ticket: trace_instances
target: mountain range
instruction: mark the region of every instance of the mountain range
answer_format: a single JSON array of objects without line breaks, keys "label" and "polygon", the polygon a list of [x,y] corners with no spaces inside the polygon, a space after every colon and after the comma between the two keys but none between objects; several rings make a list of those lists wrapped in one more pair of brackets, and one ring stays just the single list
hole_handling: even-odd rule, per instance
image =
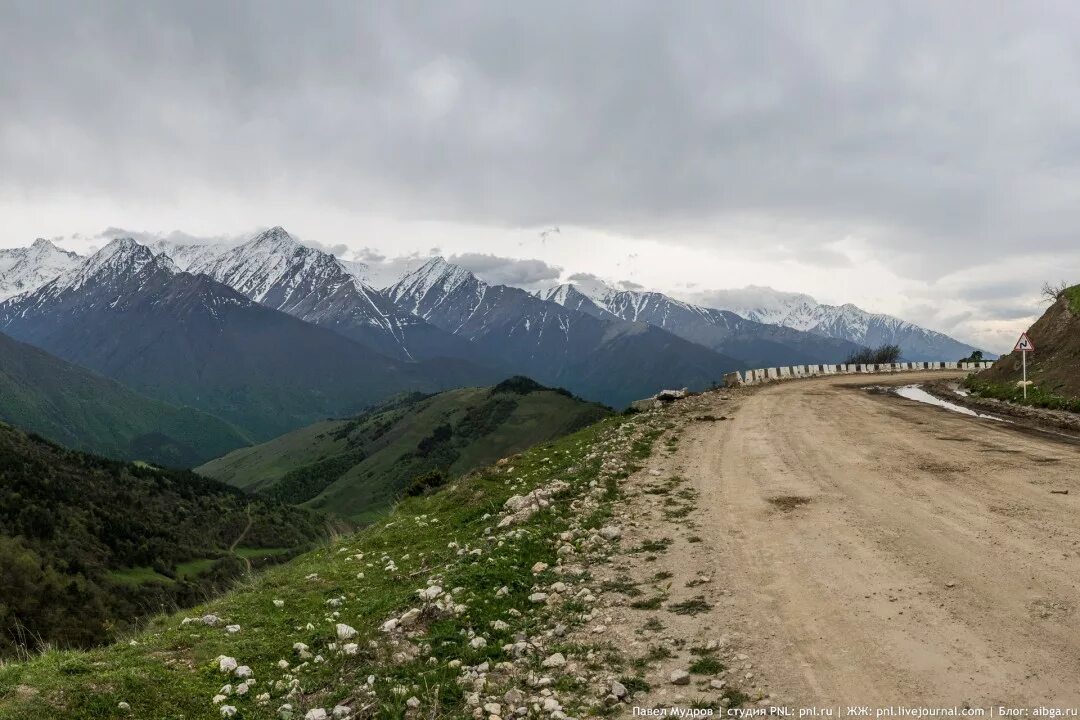
[{"label": "mountain range", "polygon": [[900,345],[903,359],[909,361],[935,361],[969,356],[976,348],[946,335],[885,314],[868,312],[852,304],[836,306],[818,303],[814,298],[804,294],[778,291],[767,287],[749,286],[743,289],[714,291],[709,293],[709,303],[715,307],[728,310],[748,319],[849,341],[865,347],[876,347],[886,344]]},{"label": "mountain range", "polygon": [[215,246],[197,246],[160,243],[156,248],[173,258],[180,257],[183,269],[194,274],[204,274],[230,287],[256,302],[342,334],[387,356],[405,360],[445,357],[468,358],[479,363],[482,359],[467,342],[427,323],[416,316],[400,310],[389,300],[348,270],[347,265],[330,254],[301,244],[281,227],[274,227],[239,245],[214,253]]},{"label": "mountain range", "polygon": [[395,393],[410,390],[433,391],[497,379],[488,370],[462,362],[403,362],[386,356],[336,333],[259,304],[211,277],[182,272],[171,259],[129,239],[116,239],[73,269],[34,290],[0,303],[0,331],[117,381],[142,394],[177,405],[200,409],[224,419],[259,441],[325,417],[351,415]]},{"label": "mountain range", "polygon": [[564,284],[539,294],[543,298],[600,318],[613,317],[627,321],[648,323],[689,341],[737,358],[751,367],[765,367],[781,365],[830,363],[846,357],[859,350],[860,346],[847,340],[810,333],[778,325],[772,325],[745,319],[734,313],[685,303],[658,292],[621,291],[606,287],[592,287],[590,296],[573,284]]},{"label": "mountain range", "polygon": [[[585,398],[619,407],[666,386],[703,388],[738,368],[841,361],[862,346],[899,343],[906,359],[950,359],[970,354],[972,347],[890,316],[868,313],[851,305],[825,306],[808,297],[758,288],[714,293],[707,308],[652,291],[618,290],[599,283],[568,284],[535,294],[516,287],[487,283],[468,270],[436,256],[377,289],[368,281],[382,273],[299,242],[279,226],[236,244],[181,244],[163,240],[144,245],[130,238],[117,238],[87,258],[42,240],[0,254],[0,331],[50,354],[56,368],[76,366],[121,384],[130,394],[175,410],[207,413],[234,431],[218,434],[229,442],[263,441],[320,419],[353,415],[404,391],[430,392],[470,385],[488,385],[518,373],[552,386],[562,386]],[[125,431],[105,443],[77,429],[49,426],[38,411],[35,428],[73,445],[130,458],[132,440],[148,433]],[[182,447],[170,438],[151,458],[201,457],[204,448]],[[52,399],[24,393],[23,406],[45,407]]]},{"label": "mountain range", "polygon": [[625,321],[614,317],[598,317],[545,300],[516,287],[488,284],[462,268],[436,256],[385,290],[386,296],[398,306],[436,326],[464,338],[513,369],[549,385],[559,385],[587,398],[598,399],[618,407],[665,386],[687,386],[700,388],[721,380],[725,373],[745,366],[744,362],[682,339],[647,323]]}]

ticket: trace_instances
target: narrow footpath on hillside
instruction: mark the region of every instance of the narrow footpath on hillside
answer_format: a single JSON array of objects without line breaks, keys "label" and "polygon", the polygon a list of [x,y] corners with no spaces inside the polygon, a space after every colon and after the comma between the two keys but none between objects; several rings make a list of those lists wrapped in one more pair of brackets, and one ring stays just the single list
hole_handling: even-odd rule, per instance
[{"label": "narrow footpath on hillside", "polygon": [[619,551],[605,568],[603,608],[605,640],[639,659],[649,689],[634,696],[633,706],[693,706],[736,692],[745,705],[917,707],[1080,707],[1080,624],[1080,447],[1066,440],[864,389],[867,384],[898,385],[928,380],[929,372],[909,375],[823,378],[706,393],[657,409],[664,431],[645,467],[623,483],[624,498],[614,519],[623,529]]},{"label": "narrow footpath on hillside", "polygon": [[[235,553],[236,548],[244,539],[250,530],[253,524],[253,519],[251,513],[251,507],[249,504],[245,509],[247,520],[246,524],[242,531],[234,540],[228,548],[228,553]],[[252,566],[249,558],[241,556],[246,565],[246,571],[250,574],[252,570]]]}]

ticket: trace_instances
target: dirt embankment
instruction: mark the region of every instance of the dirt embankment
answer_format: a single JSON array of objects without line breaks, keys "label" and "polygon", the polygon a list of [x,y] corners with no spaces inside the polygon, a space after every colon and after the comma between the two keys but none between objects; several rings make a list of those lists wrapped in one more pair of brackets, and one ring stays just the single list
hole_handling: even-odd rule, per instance
[{"label": "dirt embankment", "polygon": [[[1027,362],[1028,379],[1034,382],[1043,390],[1070,398],[1080,398],[1080,287],[1076,287],[1062,294],[1027,331],[1035,347],[1035,351],[1029,354]],[[1022,364],[1021,353],[1013,352],[1000,358],[990,369],[981,372],[976,376],[982,380],[1010,385],[1022,380]]]}]

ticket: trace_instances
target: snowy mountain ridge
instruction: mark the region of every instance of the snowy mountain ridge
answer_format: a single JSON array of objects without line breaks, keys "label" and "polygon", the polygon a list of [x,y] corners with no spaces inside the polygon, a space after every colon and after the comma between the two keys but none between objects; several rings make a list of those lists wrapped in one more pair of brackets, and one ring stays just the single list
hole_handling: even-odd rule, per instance
[{"label": "snowy mountain ridge", "polygon": [[[463,347],[446,348],[447,333],[467,338],[461,331],[470,315],[459,316],[456,325],[445,327],[441,338],[430,326],[449,297],[459,306],[482,307],[492,286],[466,269],[441,258],[403,258],[371,264],[343,259],[300,242],[279,226],[259,233],[245,242],[192,244],[164,239],[137,246],[171,259],[173,270],[207,275],[259,303],[330,328],[376,347],[381,352],[406,359],[415,357],[418,343],[424,356],[462,356]],[[737,322],[735,318],[866,346],[897,343],[909,360],[937,360],[970,354],[973,348],[948,336],[886,314],[868,312],[852,304],[826,305],[807,295],[758,286],[710,292],[697,304],[652,291],[615,289],[594,276],[574,276],[574,282],[536,293],[535,297],[596,318],[608,317],[651,324],[710,347],[725,346],[731,333],[756,332],[780,340],[776,332]],[[110,255],[117,250],[115,239],[88,260],[39,238],[30,247],[0,250],[0,300],[34,290],[60,277],[77,288],[81,281],[72,272],[96,273],[108,267]],[[544,317],[520,317],[520,326],[511,330],[520,333],[545,322]],[[804,338],[788,333],[782,340],[809,347]],[[521,310],[531,304],[515,301],[509,304]],[[390,281],[395,269],[402,274]],[[564,316],[557,325],[571,322]],[[146,262],[132,256],[131,263]]]},{"label": "snowy mountain ridge", "polygon": [[205,275],[232,288],[257,303],[287,313],[307,322],[325,327],[368,346],[390,357],[407,360],[439,357],[472,358],[473,352],[463,341],[426,323],[423,319],[400,309],[384,296],[362,280],[364,263],[342,261],[330,253],[302,243],[280,226],[275,226],[240,244],[232,245],[178,246],[163,242],[157,244],[159,251],[184,257],[187,272]]},{"label": "snowy mountain ridge", "polygon": [[29,247],[5,249],[0,249],[0,301],[35,289],[64,273],[78,266],[83,260],[79,254],[61,249],[48,240],[39,237]]},{"label": "snowy mountain ridge", "polygon": [[436,256],[408,273],[382,292],[398,306],[455,335],[464,338],[489,357],[497,358],[504,366],[548,384],[566,387],[573,392],[620,406],[664,386],[675,384],[701,388],[721,379],[726,372],[746,366],[737,360],[646,323],[628,322],[613,315],[566,307],[512,286],[485,282],[467,269]]},{"label": "snowy mountain ridge", "polygon": [[869,347],[885,344],[899,344],[905,359],[917,361],[959,358],[969,355],[975,348],[939,332],[927,329],[888,314],[869,312],[849,303],[841,305],[831,305],[819,303],[809,295],[779,291],[763,286],[749,286],[742,289],[709,292],[707,301],[710,306],[729,311],[755,321],[784,326],[831,337],[841,338]]},{"label": "snowy mountain ridge", "polygon": [[734,313],[698,306],[672,298],[662,293],[631,290],[616,290],[592,278],[583,291],[573,284],[565,284],[540,293],[541,297],[598,317],[610,317],[629,322],[650,324],[683,339],[742,361],[753,367],[765,367],[783,364],[805,364],[840,362],[860,347],[848,341],[814,334],[785,327],[760,323],[740,317]]},{"label": "snowy mountain ridge", "polygon": [[[838,340],[860,347],[875,347],[886,344],[898,344],[905,359],[915,361],[948,359],[968,356],[975,348],[946,335],[885,314],[868,312],[850,303],[838,306],[826,305],[803,293],[787,293],[760,286],[751,286],[741,290],[714,291],[707,295],[708,306],[693,304],[653,291],[619,290],[594,277],[588,277],[572,285],[561,285],[538,294],[542,297],[588,311],[587,303],[625,320],[649,322],[683,337],[738,356],[738,350],[730,345],[734,333],[745,345],[747,333],[776,340],[782,340],[771,327]],[[783,338],[783,342],[802,346],[807,351],[812,344],[804,338],[793,334]],[[814,353],[827,352],[828,359],[819,362],[840,362],[844,357],[836,358],[838,347],[814,349]]]}]

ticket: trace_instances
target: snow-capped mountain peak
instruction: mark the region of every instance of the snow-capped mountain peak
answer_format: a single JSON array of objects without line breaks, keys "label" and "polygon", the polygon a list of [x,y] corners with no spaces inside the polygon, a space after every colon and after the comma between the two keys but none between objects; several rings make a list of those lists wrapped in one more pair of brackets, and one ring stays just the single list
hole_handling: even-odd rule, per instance
[{"label": "snow-capped mountain peak", "polygon": [[250,240],[247,244],[253,247],[263,248],[269,251],[282,252],[280,251],[290,250],[294,251],[304,247],[281,226],[275,226],[260,233]]},{"label": "snow-capped mountain peak", "polygon": [[169,256],[182,271],[188,271],[191,267],[204,265],[227,251],[231,246],[220,244],[201,244],[179,243],[163,239],[151,242],[147,246],[156,254],[164,254]]},{"label": "snow-capped mountain peak", "polygon": [[167,255],[157,255],[149,248],[136,242],[132,237],[114,239],[84,261],[82,265],[67,272],[55,280],[54,291],[67,290],[76,290],[90,283],[107,283],[122,279],[139,272],[151,265],[171,274],[181,272]]},{"label": "snow-capped mountain peak", "polygon": [[615,288],[607,284],[602,280],[596,276],[585,274],[579,274],[571,278],[573,288],[585,296],[602,306],[604,305],[608,298],[618,292]]},{"label": "snow-capped mountain peak", "polygon": [[36,238],[30,247],[35,250],[47,250],[52,249],[59,250],[50,240],[43,238]]},{"label": "snow-capped mountain peak", "polygon": [[[595,300],[579,290],[575,284],[567,283],[545,290],[538,291],[537,296],[544,300],[556,303],[569,309],[584,312],[595,317],[611,316],[610,312]],[[610,292],[604,296],[610,298]]]},{"label": "snow-capped mountain peak", "polygon": [[83,259],[75,253],[59,248],[47,239],[38,238],[29,247],[6,249],[0,250],[0,300],[34,290],[79,265]]},{"label": "snow-capped mountain peak", "polygon": [[330,255],[302,245],[280,226],[275,226],[218,255],[202,255],[193,259],[187,270],[191,272],[205,274],[233,288],[257,302],[263,303],[274,293],[274,306],[288,304],[295,293],[306,291],[304,279],[316,282],[330,278],[337,284],[344,282],[347,275]]},{"label": "snow-capped mountain peak", "polygon": [[442,257],[433,257],[415,270],[406,274],[386,291],[387,296],[395,303],[401,303],[405,297],[415,301],[410,311],[416,314],[425,297],[434,290],[444,296],[453,294],[457,289],[467,284],[471,284],[481,291],[487,286],[466,269],[448,262]]}]

